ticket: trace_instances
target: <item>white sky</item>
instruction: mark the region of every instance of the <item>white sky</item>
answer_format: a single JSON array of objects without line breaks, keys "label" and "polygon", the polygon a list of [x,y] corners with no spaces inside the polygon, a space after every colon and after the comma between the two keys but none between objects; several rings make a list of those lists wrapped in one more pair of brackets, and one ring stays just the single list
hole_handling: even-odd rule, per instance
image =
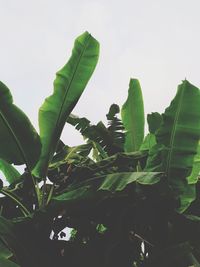
[{"label": "white sky", "polygon": [[[177,86],[185,77],[194,84],[200,87],[200,4],[200,0],[127,0],[122,1],[114,0],[75,0],[71,1],[63,0],[0,0],[0,79],[11,89],[15,102],[30,118],[37,129],[37,112],[45,97],[51,94],[53,81],[57,70],[64,65],[69,58],[75,37],[87,30],[101,43],[101,51],[99,63],[83,95],[74,111],[78,116],[86,116],[93,122],[104,119],[109,107],[113,103],[121,104],[125,101],[130,77],[138,78],[142,86],[146,113],[154,111],[162,112],[175,94]],[[74,145],[81,142],[81,138],[77,132],[68,126],[64,131],[63,138],[67,145]]]}]

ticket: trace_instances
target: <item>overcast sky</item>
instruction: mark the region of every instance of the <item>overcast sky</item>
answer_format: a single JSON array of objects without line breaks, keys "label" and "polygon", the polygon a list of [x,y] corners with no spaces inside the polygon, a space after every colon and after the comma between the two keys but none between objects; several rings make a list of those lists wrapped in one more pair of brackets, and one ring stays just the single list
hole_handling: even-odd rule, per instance
[{"label": "overcast sky", "polygon": [[[104,119],[111,103],[121,104],[125,101],[130,77],[138,78],[142,86],[146,113],[154,111],[162,112],[175,94],[177,86],[181,81],[186,78],[195,85],[200,87],[200,0],[114,0],[75,0],[71,1],[63,0],[0,0],[0,80],[7,84],[13,95],[15,103],[29,116],[37,129],[37,116],[38,110],[45,97],[51,94],[53,88],[52,84],[57,70],[64,65],[70,56],[75,38],[87,29],[101,44],[101,51],[98,65],[83,95],[74,111],[78,116],[86,116],[93,122]],[[80,136],[69,126],[64,131],[63,138],[67,144],[74,145],[81,142]]]}]

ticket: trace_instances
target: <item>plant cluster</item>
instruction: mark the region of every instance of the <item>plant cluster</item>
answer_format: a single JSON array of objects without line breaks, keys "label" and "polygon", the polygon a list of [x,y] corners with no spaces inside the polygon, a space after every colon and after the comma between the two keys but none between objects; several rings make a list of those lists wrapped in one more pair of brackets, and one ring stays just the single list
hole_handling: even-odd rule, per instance
[{"label": "plant cluster", "polygon": [[[96,66],[99,55],[99,43],[86,31],[76,39],[71,57],[65,66],[57,72],[52,95],[46,98],[39,111],[39,123],[40,133],[38,134],[27,117],[14,103],[10,92],[6,85],[0,82],[0,168],[9,184],[6,187],[0,179],[0,249],[0,266],[7,267],[115,267],[200,267],[200,200],[199,196],[200,148],[199,144],[200,134],[200,90],[185,80],[179,86],[175,97],[162,115],[156,112],[147,115],[149,133],[145,136],[145,119],[142,92],[138,79],[130,80],[127,100],[121,108],[115,104],[111,105],[107,115],[107,125],[101,121],[94,126],[87,118],[81,118],[71,113],[85,88]],[[62,130],[67,123],[73,125],[82,135],[85,142],[81,145],[70,147],[60,140]],[[27,165],[23,174],[19,173],[13,165]],[[73,229],[68,240],[64,239],[66,227]]]}]

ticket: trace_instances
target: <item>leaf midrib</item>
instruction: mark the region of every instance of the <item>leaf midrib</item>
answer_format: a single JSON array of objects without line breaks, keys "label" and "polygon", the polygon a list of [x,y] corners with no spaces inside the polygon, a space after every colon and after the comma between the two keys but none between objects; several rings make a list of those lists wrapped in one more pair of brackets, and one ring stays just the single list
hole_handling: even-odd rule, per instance
[{"label": "leaf midrib", "polygon": [[30,167],[24,151],[18,139],[9,123],[5,117],[1,110],[0,111],[0,115],[5,125],[13,137],[19,150],[24,161],[28,169],[30,170]]},{"label": "leaf midrib", "polygon": [[[128,124],[132,127],[130,127],[131,129],[130,133],[132,137],[131,140],[131,145],[133,148],[135,152],[136,149],[136,135],[135,137],[136,133],[136,128],[138,127],[135,127],[135,118],[133,118],[133,120],[130,119],[130,116],[129,119],[130,123]],[[129,106],[130,114],[133,114],[133,117],[135,117],[134,115],[135,115],[134,109],[133,104],[132,106],[129,102]],[[134,97],[134,94],[133,95]]]},{"label": "leaf midrib", "polygon": [[[56,135],[56,129],[57,129],[60,122],[60,121],[62,114],[65,102],[69,91],[72,83],[76,74],[78,68],[81,60],[86,49],[86,46],[87,48],[89,42],[88,41],[91,37],[90,33],[85,41],[86,43],[81,54],[80,55],[78,60],[74,71],[71,79],[69,84],[65,90],[66,90],[66,91],[63,102],[62,101],[60,112],[59,112],[57,120],[55,125],[55,129],[51,139],[51,143],[52,143],[52,139],[53,141]],[[49,157],[49,163],[51,159]]]}]

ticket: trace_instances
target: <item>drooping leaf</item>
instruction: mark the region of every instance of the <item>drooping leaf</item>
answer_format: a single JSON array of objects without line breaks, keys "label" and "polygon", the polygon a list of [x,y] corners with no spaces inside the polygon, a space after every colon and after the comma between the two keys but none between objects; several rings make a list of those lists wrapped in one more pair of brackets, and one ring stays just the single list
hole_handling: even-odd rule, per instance
[{"label": "drooping leaf", "polygon": [[138,80],[136,79],[131,79],[129,85],[128,97],[126,101],[122,107],[121,114],[123,123],[126,131],[125,146],[125,151],[130,152],[136,151],[139,150],[144,138],[144,109],[142,93],[140,85]]},{"label": "drooping leaf", "polygon": [[144,185],[152,185],[157,183],[160,182],[160,179],[162,175],[161,173],[140,172],[139,172],[135,172],[137,173],[128,174],[130,173],[124,174],[112,174],[108,175],[106,179],[103,182],[98,190],[105,190],[114,192],[118,191],[122,191],[127,185],[136,181],[138,183]]},{"label": "drooping leaf", "polygon": [[9,183],[10,184],[17,181],[18,179],[21,175],[13,166],[4,160],[2,159],[0,159],[0,169],[3,173],[6,179]]},{"label": "drooping leaf", "polygon": [[75,126],[76,129],[80,131],[84,138],[85,139],[90,142],[95,142],[94,146],[96,146],[98,150],[98,151],[104,159],[106,156],[110,156],[118,152],[122,152],[123,151],[124,139],[123,126],[121,122],[115,115],[117,114],[116,111],[116,106],[107,114],[108,122],[109,126],[107,128],[105,125],[102,121],[98,122],[96,125],[92,125],[88,119],[83,117],[84,118],[80,118],[72,114],[68,117],[67,122],[72,125]]},{"label": "drooping leaf", "polygon": [[[63,158],[60,154],[59,157],[55,156],[50,166],[48,173],[48,177],[52,182],[56,182],[58,184],[62,184],[63,178],[66,182],[62,185],[66,188],[69,185],[74,185],[91,178],[98,177],[108,174],[123,172],[132,172],[137,171],[137,165],[143,166],[146,164],[147,153],[138,151],[139,152],[125,153],[118,153],[112,156],[99,161],[95,162],[88,157],[83,157],[75,153],[67,156]],[[71,151],[73,151],[73,147]]]},{"label": "drooping leaf", "polygon": [[80,183],[70,187],[66,192],[57,196],[52,199],[56,202],[62,201],[60,202],[67,202],[71,203],[72,202],[90,198],[96,198],[98,192],[106,191],[113,192],[118,192],[124,190],[129,184],[137,182],[142,185],[148,185],[150,186],[159,183],[163,173],[140,172],[127,172],[123,173],[116,173],[104,175],[100,176],[96,178],[92,178]]},{"label": "drooping leaf", "polygon": [[168,182],[174,193],[174,197],[180,201],[179,212],[183,212],[195,198],[195,190],[192,185],[188,184],[187,178],[191,171],[195,154],[196,154],[200,134],[200,90],[185,80],[182,84],[178,86],[178,91],[174,99],[163,115],[163,123],[156,133],[157,144],[151,150],[147,165],[146,171],[161,171],[165,172]]},{"label": "drooping leaf", "polygon": [[13,163],[17,165],[25,164],[31,169],[34,167],[39,157],[40,153],[41,146],[39,137],[28,118],[18,107],[13,104],[13,100],[10,92],[8,88],[0,81],[0,158],[4,159],[9,163]]},{"label": "drooping leaf", "polygon": [[68,62],[57,74],[54,84],[54,91],[52,95],[45,100],[39,111],[39,121],[40,133],[42,144],[42,151],[40,159],[33,172],[34,175],[40,177],[45,177],[47,171],[48,165],[52,158],[57,146],[64,126],[67,118],[76,104],[84,90],[96,66],[99,55],[99,43],[87,32],[78,37],[75,42],[71,57]]},{"label": "drooping leaf", "polygon": [[73,164],[77,164],[83,161],[85,161],[90,152],[92,148],[92,144],[90,143],[81,145],[77,146],[71,147],[66,146],[57,154],[53,157],[52,161],[49,166],[51,168],[59,167],[61,165],[65,163],[70,164],[75,163]]}]

